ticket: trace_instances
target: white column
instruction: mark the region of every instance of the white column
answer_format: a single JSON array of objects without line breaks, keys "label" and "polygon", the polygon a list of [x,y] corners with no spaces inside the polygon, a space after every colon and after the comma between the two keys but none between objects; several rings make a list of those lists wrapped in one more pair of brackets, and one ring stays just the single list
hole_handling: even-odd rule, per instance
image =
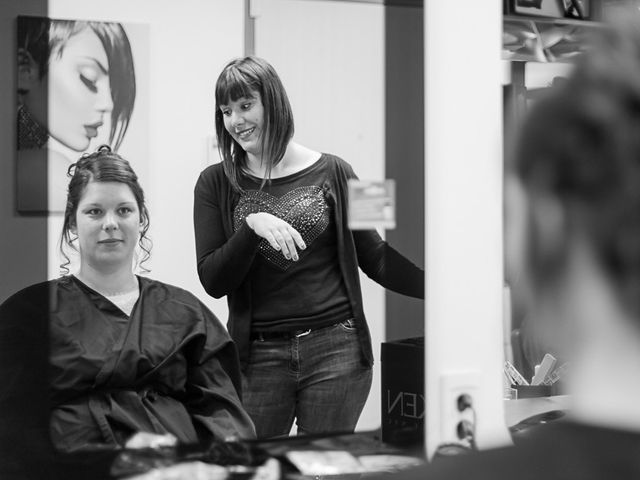
[{"label": "white column", "polygon": [[510,442],[505,426],[502,394],[503,332],[502,325],[503,250],[502,245],[502,79],[501,54],[502,0],[424,0],[425,39],[426,269],[426,350],[425,354],[426,444],[427,454],[431,458],[438,445],[452,440],[451,424],[453,420],[451,400],[456,394],[455,390],[469,384],[476,416],[476,440],[480,449]]}]

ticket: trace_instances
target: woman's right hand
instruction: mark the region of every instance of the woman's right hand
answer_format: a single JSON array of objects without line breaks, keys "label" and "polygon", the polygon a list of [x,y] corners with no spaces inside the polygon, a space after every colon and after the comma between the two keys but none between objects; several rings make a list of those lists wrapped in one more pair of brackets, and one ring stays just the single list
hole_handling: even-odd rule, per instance
[{"label": "woman's right hand", "polygon": [[299,258],[296,246],[303,251],[306,247],[305,243],[298,231],[285,221],[271,214],[264,212],[250,214],[246,217],[246,221],[249,227],[259,236],[267,240],[273,248],[282,252],[285,258],[297,261]]}]

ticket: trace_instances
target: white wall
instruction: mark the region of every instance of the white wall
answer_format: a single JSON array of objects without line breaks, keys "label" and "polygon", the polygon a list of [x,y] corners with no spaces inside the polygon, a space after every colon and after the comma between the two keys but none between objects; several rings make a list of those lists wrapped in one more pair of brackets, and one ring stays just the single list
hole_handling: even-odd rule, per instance
[{"label": "white wall", "polygon": [[[338,155],[350,163],[361,179],[383,179],[385,172],[385,109],[384,6],[380,4],[329,1],[323,0],[253,0],[251,13],[255,20],[255,53],[270,62],[280,75],[292,104],[296,129],[295,140],[319,151]],[[375,358],[373,383],[370,395],[357,427],[358,430],[379,428],[380,424],[380,344],[385,338],[385,290],[361,273],[364,308],[371,331]]]},{"label": "white wall", "polygon": [[[150,276],[185,288],[195,293],[225,322],[227,317],[226,300],[214,300],[204,292],[197,277],[192,216],[193,188],[199,173],[208,163],[207,138],[214,134],[214,85],[218,74],[229,59],[242,55],[244,47],[244,6],[242,1],[216,0],[108,0],[49,0],[49,17],[63,18],[105,20],[148,25],[149,37],[148,84],[138,84],[138,89],[148,89],[148,104],[135,107],[148,108],[149,130],[149,167],[141,181],[148,197],[151,220],[150,235],[154,243]],[[61,215],[49,218],[49,278],[58,276],[57,240],[60,232]],[[126,135],[136,134],[132,128]]]}]

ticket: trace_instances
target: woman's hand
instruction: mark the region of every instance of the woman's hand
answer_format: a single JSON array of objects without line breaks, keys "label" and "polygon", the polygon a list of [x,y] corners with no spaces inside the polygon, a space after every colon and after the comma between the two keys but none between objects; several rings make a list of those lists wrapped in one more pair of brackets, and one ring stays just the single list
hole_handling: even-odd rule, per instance
[{"label": "woman's hand", "polygon": [[293,228],[289,223],[271,214],[264,212],[250,214],[246,217],[246,221],[249,227],[259,236],[267,240],[273,248],[282,252],[285,258],[297,261],[299,258],[296,246],[301,250],[305,249],[306,245],[298,231]]},{"label": "woman's hand", "polygon": [[146,432],[137,432],[126,441],[125,448],[133,449],[150,448],[156,448],[174,446],[177,444],[177,438],[173,435],[169,433],[163,434],[164,435]]}]

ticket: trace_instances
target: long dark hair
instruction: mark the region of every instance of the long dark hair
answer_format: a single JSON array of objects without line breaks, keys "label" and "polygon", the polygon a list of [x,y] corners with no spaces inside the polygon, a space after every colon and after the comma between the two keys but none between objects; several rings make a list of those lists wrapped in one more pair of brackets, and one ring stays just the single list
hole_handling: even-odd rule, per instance
[{"label": "long dark hair", "polygon": [[47,74],[49,61],[52,55],[61,55],[69,38],[87,29],[91,29],[101,41],[109,62],[109,77],[113,107],[111,114],[111,121],[109,142],[113,150],[117,151],[127,130],[134,105],[136,94],[136,83],[133,56],[128,37],[121,23],[54,19],[39,17],[19,16],[18,21],[18,48],[22,48],[29,53],[38,67],[40,80]]},{"label": "long dark hair", "polygon": [[139,245],[144,254],[138,264],[144,272],[149,272],[142,265],[150,256],[152,243],[146,235],[150,225],[149,213],[145,202],[144,191],[140,185],[136,174],[127,160],[111,150],[110,146],[102,145],[93,153],[84,155],[75,163],[69,167],[68,174],[71,178],[69,185],[60,244],[60,251],[65,261],[60,266],[61,272],[64,276],[69,273],[70,260],[64,248],[64,244],[77,252],[77,249],[74,244],[75,239],[71,233],[75,223],[77,208],[87,186],[91,182],[116,182],[125,184],[129,186],[135,198],[140,213],[142,228],[139,240]]},{"label": "long dark hair", "polygon": [[243,97],[251,98],[255,92],[259,92],[264,108],[264,127],[261,142],[263,159],[266,163],[265,181],[270,178],[272,168],[282,160],[288,144],[294,133],[294,122],[290,103],[283,85],[275,69],[267,62],[259,57],[249,56],[233,60],[226,65],[217,80],[215,90],[216,109],[215,114],[215,123],[219,149],[223,162],[224,171],[234,189],[241,191],[239,178],[246,166],[247,154],[226,130],[224,124],[224,117],[220,107]]},{"label": "long dark hair", "polygon": [[[582,56],[569,78],[533,108],[523,127],[515,157],[515,172],[532,197],[544,195],[558,200],[566,214],[565,231],[560,233],[567,239],[579,236],[588,242],[598,262],[616,287],[623,304],[640,319],[640,31],[638,15],[632,15],[633,21],[626,25],[603,29],[589,51]],[[536,234],[533,222],[529,221],[530,235],[527,263],[537,289],[553,288],[554,280],[559,278],[569,254],[570,241],[544,250]]]}]

